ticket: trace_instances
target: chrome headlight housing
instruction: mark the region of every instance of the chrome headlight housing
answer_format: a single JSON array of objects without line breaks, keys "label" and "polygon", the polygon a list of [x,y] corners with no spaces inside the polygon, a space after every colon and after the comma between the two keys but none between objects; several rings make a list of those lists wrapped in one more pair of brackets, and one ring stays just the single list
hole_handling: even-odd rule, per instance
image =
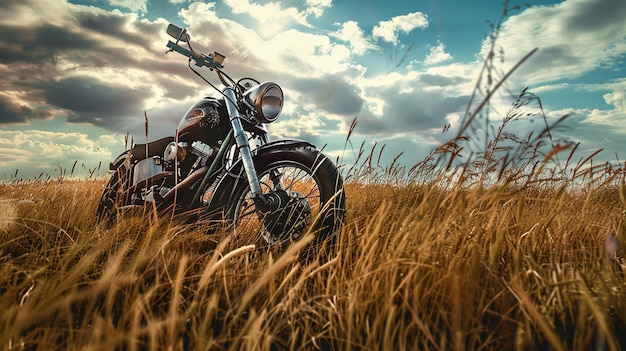
[{"label": "chrome headlight housing", "polygon": [[245,103],[255,110],[257,119],[262,123],[270,123],[275,121],[281,113],[284,97],[282,90],[276,83],[270,82],[265,82],[249,89],[244,95]]}]

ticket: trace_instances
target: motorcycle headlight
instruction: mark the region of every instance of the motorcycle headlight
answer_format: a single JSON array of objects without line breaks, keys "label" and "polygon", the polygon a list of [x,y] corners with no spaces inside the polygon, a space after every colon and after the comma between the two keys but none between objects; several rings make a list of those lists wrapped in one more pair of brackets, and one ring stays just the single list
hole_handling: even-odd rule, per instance
[{"label": "motorcycle headlight", "polygon": [[266,82],[252,88],[245,93],[245,99],[248,104],[255,109],[259,121],[263,123],[270,123],[276,120],[282,109],[284,98],[282,90],[276,83],[270,82]]}]

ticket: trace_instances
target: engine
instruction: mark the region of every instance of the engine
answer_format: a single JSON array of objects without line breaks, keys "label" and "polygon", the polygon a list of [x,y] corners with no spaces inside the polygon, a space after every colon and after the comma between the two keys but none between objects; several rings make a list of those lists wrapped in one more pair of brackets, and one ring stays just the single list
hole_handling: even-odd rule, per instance
[{"label": "engine", "polygon": [[198,159],[200,166],[204,166],[208,165],[209,161],[216,155],[218,150],[214,147],[207,145],[200,141],[194,141],[191,146],[191,153],[199,158]]},{"label": "engine", "polygon": [[164,166],[165,170],[175,172],[183,178],[199,169],[200,168],[208,165],[209,163],[217,153],[217,149],[200,141],[195,141],[189,146],[187,142],[171,143],[167,146],[164,152]]},{"label": "engine", "polygon": [[194,191],[197,186],[201,181],[203,173],[198,171],[202,168],[209,165],[217,153],[217,149],[200,141],[195,141],[189,145],[185,142],[171,142],[164,150],[163,157],[155,156],[144,159],[136,163],[134,167],[133,178],[133,186],[141,185],[142,193],[135,193],[134,203],[152,202],[156,200],[162,200],[175,187],[177,183],[188,180],[184,191]]}]

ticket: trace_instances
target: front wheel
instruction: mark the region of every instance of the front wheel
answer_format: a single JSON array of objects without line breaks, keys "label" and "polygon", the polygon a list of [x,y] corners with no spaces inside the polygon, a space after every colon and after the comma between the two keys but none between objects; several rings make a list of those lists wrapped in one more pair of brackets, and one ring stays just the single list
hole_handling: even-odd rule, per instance
[{"label": "front wheel", "polygon": [[254,201],[247,181],[243,178],[231,178],[231,183],[221,189],[230,189],[222,194],[222,203],[228,203],[228,218],[232,223],[237,236],[253,243],[264,243],[270,246],[284,248],[291,242],[299,239],[310,231],[316,236],[313,245],[317,246],[328,239],[340,230],[345,210],[345,199],[342,179],[336,167],[331,160],[312,147],[296,147],[288,149],[280,149],[255,156],[254,163],[266,203],[261,206]]}]

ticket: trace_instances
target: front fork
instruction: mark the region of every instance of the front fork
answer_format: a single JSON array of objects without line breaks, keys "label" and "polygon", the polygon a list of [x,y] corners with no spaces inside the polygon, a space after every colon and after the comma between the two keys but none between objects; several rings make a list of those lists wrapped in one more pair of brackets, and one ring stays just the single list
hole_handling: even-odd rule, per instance
[{"label": "front fork", "polygon": [[225,101],[232,127],[233,127],[235,142],[236,142],[249,185],[255,204],[260,206],[268,204],[262,192],[261,186],[256,172],[252,158],[251,150],[248,138],[241,122],[241,116],[235,104],[237,100],[234,90],[230,87],[226,87],[223,92],[226,98]]}]

